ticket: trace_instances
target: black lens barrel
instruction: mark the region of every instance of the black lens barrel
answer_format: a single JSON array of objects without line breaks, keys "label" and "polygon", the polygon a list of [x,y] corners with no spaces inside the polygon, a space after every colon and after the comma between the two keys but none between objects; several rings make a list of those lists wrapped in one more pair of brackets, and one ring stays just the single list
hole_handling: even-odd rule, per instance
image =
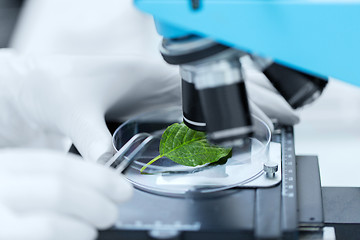
[{"label": "black lens barrel", "polygon": [[199,96],[201,101],[203,114],[204,114],[207,124],[206,129],[209,141],[215,144],[228,145],[242,145],[242,141],[237,143],[233,141],[239,141],[252,135],[253,129],[245,85],[243,81],[239,81],[239,82],[214,88],[203,89],[199,90]]},{"label": "black lens barrel", "polygon": [[199,131],[206,131],[206,123],[203,114],[200,101],[198,90],[196,90],[195,85],[183,79],[182,80],[182,98],[183,116],[183,120],[186,125],[190,128]]},{"label": "black lens barrel", "polygon": [[263,72],[270,81],[279,92],[291,106],[295,109],[303,106],[311,102],[317,98],[322,92],[326,85],[327,85],[328,81],[322,78],[313,76],[290,68],[284,66],[276,63],[272,63],[272,64],[263,70]]},{"label": "black lens barrel", "polygon": [[182,78],[183,119],[185,124],[189,127],[195,130],[207,132],[208,140],[213,143],[225,146],[243,146],[247,141],[246,139],[253,134],[253,129],[245,86],[241,72],[241,65],[239,60],[241,53],[239,51],[215,42],[211,40],[195,36],[190,36],[179,39],[164,39],[160,48],[164,60],[170,64],[180,65],[180,71]]}]

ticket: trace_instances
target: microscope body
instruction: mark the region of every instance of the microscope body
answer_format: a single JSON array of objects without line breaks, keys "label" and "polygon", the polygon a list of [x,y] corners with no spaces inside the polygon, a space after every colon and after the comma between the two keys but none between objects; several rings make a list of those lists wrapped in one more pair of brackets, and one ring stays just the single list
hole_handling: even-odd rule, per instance
[{"label": "microscope body", "polygon": [[210,0],[199,1],[199,7],[194,9],[190,0],[134,0],[137,8],[154,16],[158,32],[165,38],[177,38],[191,34],[209,38],[225,45],[267,58],[271,58],[276,62],[288,67],[316,76],[325,77],[329,76],[355,85],[360,86],[360,73],[357,60],[360,53],[360,0],[241,0],[220,1]]},{"label": "microscope body", "polygon": [[313,101],[319,96],[326,85],[329,76],[360,86],[360,75],[356,60],[360,53],[360,0],[346,1],[285,0],[281,1],[270,0],[254,0],[250,1],[240,0],[221,1],[205,0],[135,0],[135,4],[140,10],[152,14],[158,31],[164,38],[160,51],[167,63],[180,65],[183,84],[183,100],[184,122],[193,129],[207,131],[210,141],[222,145],[243,145],[244,141],[253,131],[244,81],[241,72],[240,56],[250,55],[255,63],[293,108],[298,108]]}]

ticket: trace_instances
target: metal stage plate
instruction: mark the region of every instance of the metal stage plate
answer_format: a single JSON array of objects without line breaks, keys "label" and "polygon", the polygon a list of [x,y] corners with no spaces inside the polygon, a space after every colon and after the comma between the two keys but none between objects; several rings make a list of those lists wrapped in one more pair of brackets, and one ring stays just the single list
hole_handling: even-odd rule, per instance
[{"label": "metal stage plate", "polygon": [[[291,185],[296,191],[296,179],[291,179],[290,168],[287,168],[287,180],[284,182],[284,167],[281,173],[283,178],[282,182],[267,188],[234,188],[226,190],[202,195],[179,197],[169,197],[150,193],[137,189],[132,199],[119,207],[119,218],[113,229],[100,233],[100,239],[109,239],[113,238],[126,239],[205,239],[209,240],[214,239],[298,239],[298,232],[297,197],[290,191]],[[273,138],[273,142],[282,142],[282,166],[296,166],[293,148],[293,138],[292,127],[281,129]],[[288,155],[285,159],[284,152]]]}]

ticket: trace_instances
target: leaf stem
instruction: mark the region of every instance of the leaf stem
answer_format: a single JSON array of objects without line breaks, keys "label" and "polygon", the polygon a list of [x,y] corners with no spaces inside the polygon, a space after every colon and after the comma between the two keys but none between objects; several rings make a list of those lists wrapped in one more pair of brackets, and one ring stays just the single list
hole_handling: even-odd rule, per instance
[{"label": "leaf stem", "polygon": [[143,166],[140,170],[141,173],[150,165],[159,159],[163,157],[163,155],[158,155],[158,156],[149,161],[147,164]]}]

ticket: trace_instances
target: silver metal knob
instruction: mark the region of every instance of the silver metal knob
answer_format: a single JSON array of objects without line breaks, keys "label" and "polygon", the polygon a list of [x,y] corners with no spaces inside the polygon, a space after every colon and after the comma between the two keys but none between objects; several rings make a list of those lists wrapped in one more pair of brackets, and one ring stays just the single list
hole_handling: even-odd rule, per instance
[{"label": "silver metal knob", "polygon": [[275,174],[278,170],[278,164],[276,162],[272,162],[271,161],[264,163],[263,168],[264,172],[265,170],[266,176],[266,177],[270,178],[274,178],[275,176]]}]

